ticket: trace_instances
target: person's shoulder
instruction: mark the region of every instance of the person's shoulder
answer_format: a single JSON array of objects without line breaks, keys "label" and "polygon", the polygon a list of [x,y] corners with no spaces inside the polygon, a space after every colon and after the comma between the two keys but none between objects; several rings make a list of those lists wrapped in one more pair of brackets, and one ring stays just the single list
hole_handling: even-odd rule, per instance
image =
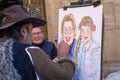
[{"label": "person's shoulder", "polygon": [[22,51],[23,52],[25,52],[25,48],[30,47],[28,46],[32,46],[28,44],[24,44],[20,42],[14,42],[13,47],[13,51],[17,52],[18,53]]},{"label": "person's shoulder", "polygon": [[14,46],[19,47],[25,48],[26,47],[33,46],[29,44],[24,44],[20,42],[14,42]]},{"label": "person's shoulder", "polygon": [[49,45],[54,45],[54,43],[50,41],[45,40],[44,42]]}]

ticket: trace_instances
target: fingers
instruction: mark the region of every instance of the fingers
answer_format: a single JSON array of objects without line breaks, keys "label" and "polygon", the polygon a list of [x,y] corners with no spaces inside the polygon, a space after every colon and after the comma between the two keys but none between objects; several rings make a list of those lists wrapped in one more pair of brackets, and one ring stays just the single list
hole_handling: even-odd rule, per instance
[{"label": "fingers", "polygon": [[59,44],[58,50],[57,48],[58,52],[58,56],[63,57],[67,57],[69,53],[70,47],[68,44],[63,41]]}]

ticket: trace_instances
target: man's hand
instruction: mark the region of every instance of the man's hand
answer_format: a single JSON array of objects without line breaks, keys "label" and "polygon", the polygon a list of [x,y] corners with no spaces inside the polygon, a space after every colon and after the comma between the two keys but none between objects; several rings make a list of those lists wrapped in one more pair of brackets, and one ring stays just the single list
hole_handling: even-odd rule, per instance
[{"label": "man's hand", "polygon": [[70,47],[67,43],[66,44],[63,40],[59,45],[57,49],[57,53],[58,57],[68,57],[69,52],[70,48]]}]

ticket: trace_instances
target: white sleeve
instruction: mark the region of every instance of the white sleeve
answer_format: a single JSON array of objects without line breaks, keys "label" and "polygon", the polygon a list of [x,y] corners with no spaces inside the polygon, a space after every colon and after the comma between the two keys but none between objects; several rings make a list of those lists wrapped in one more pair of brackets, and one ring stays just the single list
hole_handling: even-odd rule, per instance
[{"label": "white sleeve", "polygon": [[[25,48],[25,50],[29,56],[30,59],[34,67],[34,63],[31,55],[27,49],[30,48],[40,48],[38,47],[33,46]],[[40,79],[37,72],[35,71],[37,79],[37,80],[41,80]]]}]

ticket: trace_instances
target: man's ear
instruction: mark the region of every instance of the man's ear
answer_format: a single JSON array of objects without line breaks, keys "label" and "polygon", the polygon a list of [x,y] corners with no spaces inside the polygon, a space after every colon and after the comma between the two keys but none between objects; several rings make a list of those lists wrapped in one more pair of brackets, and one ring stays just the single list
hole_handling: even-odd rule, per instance
[{"label": "man's ear", "polygon": [[20,31],[22,36],[24,36],[26,34],[26,30],[25,26],[22,26]]}]

